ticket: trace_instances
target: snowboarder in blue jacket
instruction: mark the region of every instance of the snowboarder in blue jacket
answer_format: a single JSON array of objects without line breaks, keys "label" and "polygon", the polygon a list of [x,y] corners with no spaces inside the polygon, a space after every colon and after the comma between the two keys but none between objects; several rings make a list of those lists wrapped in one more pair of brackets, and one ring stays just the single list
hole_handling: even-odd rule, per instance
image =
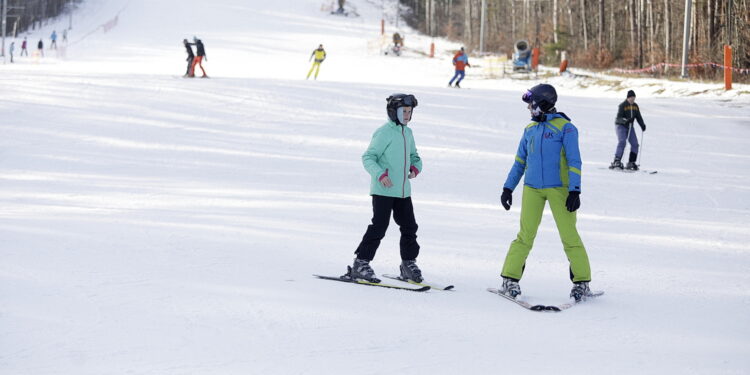
[{"label": "snowboarder in blue jacket", "polygon": [[525,127],[512,167],[504,184],[501,202],[506,211],[510,209],[512,202],[512,193],[525,174],[521,208],[520,229],[516,238],[510,245],[501,274],[502,278],[501,292],[513,298],[521,294],[519,283],[526,265],[526,260],[532,248],[545,206],[548,201],[569,263],[570,277],[574,284],[570,296],[578,301],[591,295],[588,283],[592,279],[587,253],[576,228],[576,210],[580,207],[581,177],[582,164],[578,143],[578,132],[568,116],[556,110],[557,93],[552,85],[541,84],[531,88],[521,97],[528,105],[533,121]]}]

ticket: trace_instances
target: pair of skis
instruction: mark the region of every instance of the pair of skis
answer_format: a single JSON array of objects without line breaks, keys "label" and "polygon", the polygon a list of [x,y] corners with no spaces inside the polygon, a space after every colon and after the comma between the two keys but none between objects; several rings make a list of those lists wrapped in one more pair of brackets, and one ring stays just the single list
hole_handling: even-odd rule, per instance
[{"label": "pair of skis", "polygon": [[604,168],[605,167],[599,169],[607,169],[613,171],[624,173],[635,173],[640,172],[648,174],[657,174],[658,172],[659,171],[653,170],[645,170],[641,169],[635,170],[630,170],[622,168],[608,168],[610,167]]},{"label": "pair of skis", "polygon": [[390,283],[376,283],[361,279],[356,279],[352,278],[347,275],[337,276],[312,275],[321,279],[338,281],[363,285],[410,291],[421,292],[427,291],[431,289],[448,291],[453,289],[454,285],[447,285],[447,286],[429,282],[416,282],[412,280],[402,278],[401,276],[388,274],[384,274],[383,277],[399,281],[410,285]]}]

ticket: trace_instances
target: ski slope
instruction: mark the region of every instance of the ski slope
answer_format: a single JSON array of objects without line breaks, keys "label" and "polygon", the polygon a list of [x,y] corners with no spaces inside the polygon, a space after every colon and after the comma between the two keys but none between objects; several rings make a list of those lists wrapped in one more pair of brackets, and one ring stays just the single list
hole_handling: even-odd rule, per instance
[{"label": "ski slope", "polygon": [[[447,374],[531,373],[590,374],[744,374],[750,372],[750,198],[750,97],[737,93],[676,97],[676,83],[664,83],[665,93],[651,97],[652,81],[634,87],[648,128],[643,141],[642,168],[659,172],[628,174],[606,170],[615,149],[614,114],[625,93],[594,86],[586,88],[561,76],[547,79],[559,88],[559,106],[579,129],[584,166],[578,227],[591,259],[594,289],[607,291],[604,297],[558,314],[529,312],[485,291],[499,286],[501,262],[519,227],[520,193],[509,213],[499,205],[500,188],[511,166],[528,113],[519,95],[538,81],[478,80],[469,69],[463,91],[444,87],[451,76],[450,51],[457,43],[436,39],[438,57],[430,60],[414,52],[398,58],[373,54],[367,42],[378,37],[381,1],[350,0],[361,17],[335,17],[321,11],[321,0],[218,0],[208,3],[169,0],[89,1],[76,15],[66,58],[18,59],[16,64],[0,66],[0,363],[1,374]],[[369,178],[359,160],[374,130],[385,121],[385,97],[398,91],[413,93],[419,100],[411,125],[425,168],[412,185],[421,248],[419,263],[427,278],[456,285],[454,292],[411,293],[313,279],[312,274],[343,275],[370,220]],[[525,297],[542,304],[566,303],[570,285],[566,261],[550,212],[546,212],[521,284]],[[183,79],[185,53],[180,41],[195,35],[206,43],[208,79]],[[392,224],[372,265],[378,274],[398,271],[398,229]],[[321,42],[329,53],[317,81],[305,80],[310,52]],[[408,47],[428,49],[429,40],[403,28]],[[116,28],[80,37],[118,15]],[[28,38],[47,37],[63,20]]]}]

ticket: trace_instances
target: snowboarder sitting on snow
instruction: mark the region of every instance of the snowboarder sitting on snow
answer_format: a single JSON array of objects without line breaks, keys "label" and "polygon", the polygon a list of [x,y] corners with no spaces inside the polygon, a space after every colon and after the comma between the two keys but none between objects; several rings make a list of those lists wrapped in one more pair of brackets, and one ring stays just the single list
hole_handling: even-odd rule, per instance
[{"label": "snowboarder sitting on snow", "polygon": [[393,42],[394,46],[403,46],[403,39],[401,35],[397,32],[393,34]]},{"label": "snowboarder sitting on snow", "polygon": [[541,220],[546,202],[548,202],[569,262],[570,277],[574,284],[570,296],[578,301],[591,295],[589,285],[591,274],[588,256],[576,228],[576,210],[580,207],[581,161],[578,144],[578,131],[565,114],[557,112],[555,106],[557,95],[553,85],[541,84],[531,88],[522,97],[531,113],[531,123],[525,127],[513,165],[504,184],[500,202],[507,211],[512,205],[512,192],[525,174],[521,207],[520,228],[517,237],[510,245],[501,274],[502,278],[501,292],[513,298],[522,293],[519,284]]},{"label": "snowboarder sitting on snow", "polygon": [[318,74],[321,63],[326,59],[326,53],[324,49],[322,44],[320,44],[319,47],[312,52],[309,60],[315,59],[311,68],[308,73],[306,79],[310,79],[309,78],[312,73],[314,69],[315,71],[314,79],[317,79]]},{"label": "snowboarder sitting on snow", "polygon": [[419,253],[419,246],[416,233],[418,228],[414,215],[411,197],[410,179],[416,178],[422,169],[422,162],[416,148],[411,128],[407,127],[412,117],[413,110],[417,105],[417,100],[413,95],[401,94],[394,94],[387,98],[387,113],[390,120],[375,131],[369,146],[362,156],[363,165],[371,177],[370,194],[372,198],[373,218],[355,252],[356,256],[353,265],[349,269],[348,276],[355,279],[362,279],[377,283],[381,282],[369,264],[374,257],[379,244],[384,237],[390,221],[391,214],[400,228],[400,253],[402,261],[400,268],[402,278],[420,282],[424,279],[415,261]]},{"label": "snowboarder sitting on snow", "polygon": [[191,68],[192,68],[193,61],[195,57],[190,43],[189,43],[187,39],[183,39],[183,43],[186,49],[187,55],[188,55],[186,59],[187,63],[187,68],[186,72],[184,76],[189,77],[194,76],[193,72]]},{"label": "snowboarder sitting on snow", "polygon": [[457,77],[455,88],[460,88],[460,83],[465,76],[465,66],[471,66],[468,61],[468,57],[464,52],[464,47],[461,48],[455,55],[452,62],[455,67],[455,73],[453,77],[448,84],[450,88]]},{"label": "snowboarder sitting on snow", "polygon": [[629,170],[639,170],[636,161],[638,156],[639,146],[638,140],[636,134],[632,130],[632,126],[635,120],[637,120],[642,130],[646,131],[646,126],[640,113],[639,107],[635,102],[636,95],[632,89],[627,92],[627,98],[618,106],[618,110],[615,122],[615,128],[618,141],[614,160],[609,168],[612,169],[623,169],[623,165],[621,161],[625,148],[626,140],[630,142],[630,149],[629,160],[625,168]]}]

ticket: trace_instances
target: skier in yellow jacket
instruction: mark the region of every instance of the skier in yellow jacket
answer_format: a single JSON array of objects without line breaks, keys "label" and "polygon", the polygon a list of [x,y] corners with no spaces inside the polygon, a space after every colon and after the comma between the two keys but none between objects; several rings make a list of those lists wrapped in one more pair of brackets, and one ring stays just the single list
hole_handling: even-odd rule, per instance
[{"label": "skier in yellow jacket", "polygon": [[310,79],[309,78],[312,73],[314,69],[315,71],[314,77],[316,80],[319,72],[320,64],[324,61],[326,57],[326,53],[321,43],[318,48],[313,51],[311,55],[309,60],[312,60],[314,56],[314,61],[312,66],[308,74],[306,79]]}]

